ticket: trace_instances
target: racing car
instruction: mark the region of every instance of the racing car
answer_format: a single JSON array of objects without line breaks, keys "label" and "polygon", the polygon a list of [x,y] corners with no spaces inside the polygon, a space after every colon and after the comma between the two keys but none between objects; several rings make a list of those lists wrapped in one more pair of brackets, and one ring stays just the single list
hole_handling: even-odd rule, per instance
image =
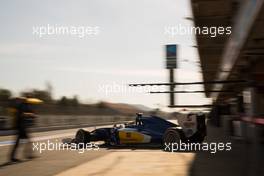
[{"label": "racing car", "polygon": [[124,124],[119,126],[115,125],[113,127],[103,128],[99,128],[92,131],[87,131],[83,129],[78,130],[73,141],[78,144],[81,143],[83,144],[98,141],[103,141],[107,145],[113,146],[132,145],[136,145],[143,144],[141,145],[156,144],[162,146],[166,143],[173,143],[181,141],[185,142],[200,143],[205,139],[206,133],[205,115],[200,113],[201,114],[195,114],[191,113],[187,115],[187,116],[177,120],[179,124],[175,124],[169,121],[157,116],[144,116],[139,112],[133,122]]}]

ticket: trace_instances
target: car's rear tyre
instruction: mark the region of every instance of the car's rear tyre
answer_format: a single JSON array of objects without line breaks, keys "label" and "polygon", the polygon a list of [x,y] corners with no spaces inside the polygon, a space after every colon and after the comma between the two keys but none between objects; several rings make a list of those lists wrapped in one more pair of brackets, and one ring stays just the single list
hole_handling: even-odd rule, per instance
[{"label": "car's rear tyre", "polygon": [[196,132],[194,135],[189,138],[189,141],[192,143],[202,143],[204,141],[205,137],[205,135],[200,133],[201,132]]},{"label": "car's rear tyre", "polygon": [[75,137],[75,142],[78,144],[85,144],[90,142],[90,132],[86,131],[82,129],[79,129],[76,134]]},{"label": "car's rear tyre", "polygon": [[204,141],[205,137],[203,136],[199,136],[196,141],[199,143],[202,143]]},{"label": "car's rear tyre", "polygon": [[166,151],[171,151],[172,149],[172,145],[177,144],[175,143],[179,144],[181,140],[181,136],[180,131],[174,128],[168,128],[165,132],[163,136],[163,147],[165,148],[162,148]]}]

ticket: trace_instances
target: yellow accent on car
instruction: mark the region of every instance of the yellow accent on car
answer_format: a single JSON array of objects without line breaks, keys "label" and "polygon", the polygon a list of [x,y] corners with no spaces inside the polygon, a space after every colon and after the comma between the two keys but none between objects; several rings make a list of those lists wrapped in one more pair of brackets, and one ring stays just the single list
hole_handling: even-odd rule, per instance
[{"label": "yellow accent on car", "polygon": [[143,143],[144,141],[144,135],[138,132],[134,131],[119,131],[119,139],[121,144],[130,143]]}]

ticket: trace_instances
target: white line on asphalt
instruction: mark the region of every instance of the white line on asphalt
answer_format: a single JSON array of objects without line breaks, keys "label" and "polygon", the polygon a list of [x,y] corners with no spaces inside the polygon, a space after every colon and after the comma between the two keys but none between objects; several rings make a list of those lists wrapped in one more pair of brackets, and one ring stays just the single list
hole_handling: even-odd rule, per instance
[{"label": "white line on asphalt", "polygon": [[[33,142],[47,140],[59,138],[72,136],[76,133],[74,132],[70,133],[68,133],[53,135],[49,136],[33,137],[32,140]],[[15,141],[13,140],[10,140],[6,141],[1,141],[0,143],[0,147],[4,146],[13,145]],[[26,143],[24,142],[22,141],[22,143]]]},{"label": "white line on asphalt", "polygon": [[[66,137],[74,136],[76,132],[70,132],[72,133],[67,133],[59,134],[44,136],[37,137],[33,137],[32,140],[33,142],[46,140],[59,138]],[[0,147],[12,145],[16,142],[13,140],[8,140],[6,141],[0,141]],[[92,130],[99,127],[109,127],[109,125],[105,125],[107,126],[99,126],[84,128],[86,130]],[[25,143],[25,141],[21,141],[21,143]],[[77,132],[77,129],[76,130]]]}]

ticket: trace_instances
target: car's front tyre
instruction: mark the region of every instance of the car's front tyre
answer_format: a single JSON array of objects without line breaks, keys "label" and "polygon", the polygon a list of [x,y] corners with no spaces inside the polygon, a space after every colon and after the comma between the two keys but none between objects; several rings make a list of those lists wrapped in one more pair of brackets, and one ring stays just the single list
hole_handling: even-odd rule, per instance
[{"label": "car's front tyre", "polygon": [[78,144],[85,144],[90,142],[90,132],[86,131],[82,129],[79,129],[76,134],[75,137],[75,142]]}]

